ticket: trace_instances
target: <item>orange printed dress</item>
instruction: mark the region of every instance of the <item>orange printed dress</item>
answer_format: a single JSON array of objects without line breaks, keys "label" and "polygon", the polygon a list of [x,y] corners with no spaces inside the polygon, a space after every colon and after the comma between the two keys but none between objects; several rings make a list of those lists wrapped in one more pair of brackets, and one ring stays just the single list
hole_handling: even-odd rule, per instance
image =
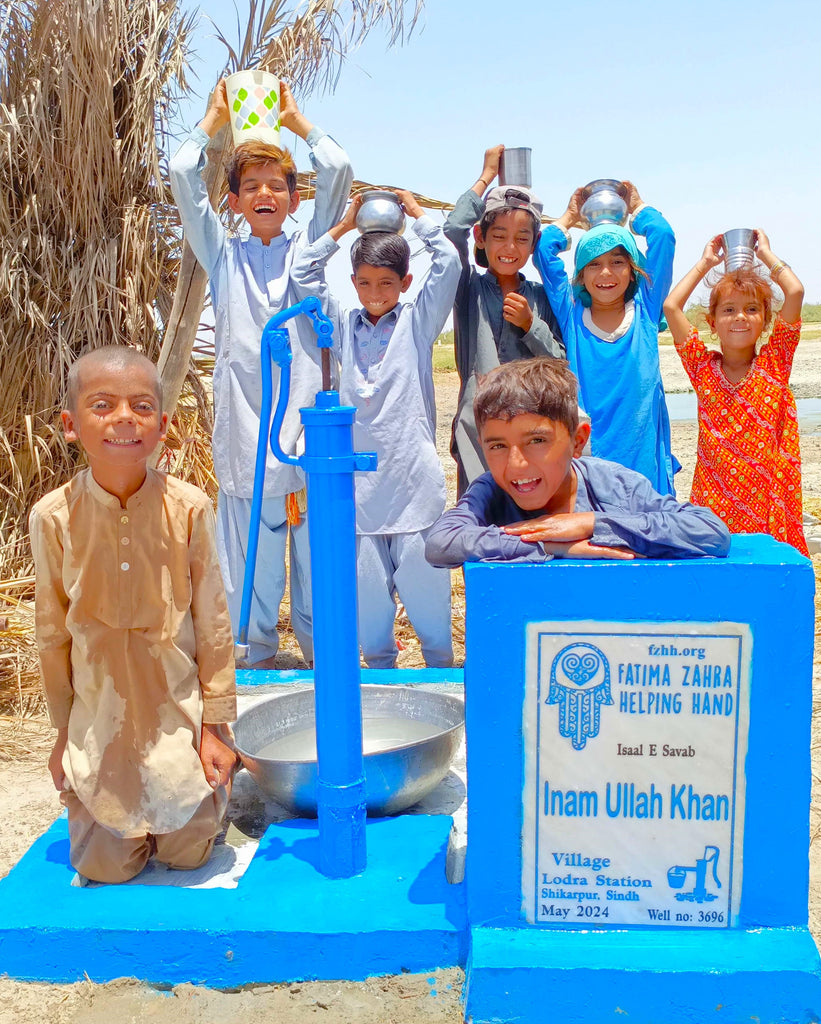
[{"label": "orange printed dress", "polygon": [[794,354],[800,337],[801,322],[787,324],[777,316],[770,337],[758,353],[747,375],[738,383],[730,383],[723,373],[721,352],[706,349],[694,327],[685,341],[675,345],[698,398],[698,447],[691,501],[714,511],[732,533],[767,533],[808,555],[802,527],[802,507],[799,438],[796,405],[789,383]]}]

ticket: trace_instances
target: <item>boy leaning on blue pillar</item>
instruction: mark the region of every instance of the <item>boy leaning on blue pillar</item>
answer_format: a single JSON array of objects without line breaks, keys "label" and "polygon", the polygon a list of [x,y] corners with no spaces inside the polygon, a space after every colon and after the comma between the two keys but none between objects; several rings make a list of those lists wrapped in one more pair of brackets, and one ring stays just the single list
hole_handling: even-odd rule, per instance
[{"label": "boy leaning on blue pillar", "polygon": [[727,555],[731,536],[722,522],[710,510],[657,493],[643,475],[603,459],[580,456],[590,435],[590,423],[579,422],[576,379],[565,360],[546,358],[509,362],[488,373],[480,382],[473,406],[482,449],[490,471],[477,478],[454,507],[445,513],[427,535],[426,556],[433,565],[453,568],[469,561],[545,562],[555,558],[603,559],[672,558]]}]

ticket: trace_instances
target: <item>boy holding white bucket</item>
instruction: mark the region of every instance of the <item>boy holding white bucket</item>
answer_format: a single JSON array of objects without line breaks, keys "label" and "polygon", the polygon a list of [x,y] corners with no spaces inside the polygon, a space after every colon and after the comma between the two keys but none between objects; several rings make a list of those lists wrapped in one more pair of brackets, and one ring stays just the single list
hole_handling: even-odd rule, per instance
[{"label": "boy holding white bucket", "polygon": [[[211,205],[202,176],[209,140],[236,115],[249,90],[242,88],[230,102],[225,80],[220,81],[205,116],[170,162],[171,181],[187,240],[209,277],[215,321],[215,338],[213,459],[220,490],[217,513],[217,545],[234,627],[239,620],[261,403],[260,347],[261,331],[271,316],[304,297],[290,280],[290,268],[297,254],[341,219],[353,174],[346,154],[332,139],[302,116],[286,83],[279,82],[279,123],[307,141],[316,178],[315,210],[307,231],[283,235],[284,219],[299,206],[295,164],[289,151],[279,146],[276,128],[269,129],[267,140],[246,142],[245,125],[231,124],[237,146],[227,168],[230,210],[244,217],[251,235],[229,235]],[[310,563],[302,470],[278,462],[269,451],[249,639],[249,667],[272,668],[279,640],[276,628],[286,580],[285,549],[290,534],[291,622],[306,661],[312,663]],[[284,450],[294,454],[301,439],[300,407],[312,405],[321,384],[320,358],[313,329],[305,316],[288,322],[293,352],[290,400],[279,440]],[[264,99],[270,102],[276,94],[274,77],[253,71],[254,76],[265,79]]]}]

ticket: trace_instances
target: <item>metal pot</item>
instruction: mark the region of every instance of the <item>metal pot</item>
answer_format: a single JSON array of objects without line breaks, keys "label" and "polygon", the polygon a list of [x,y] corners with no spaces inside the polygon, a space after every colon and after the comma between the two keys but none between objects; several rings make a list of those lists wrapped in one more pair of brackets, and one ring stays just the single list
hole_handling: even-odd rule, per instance
[{"label": "metal pot", "polygon": [[723,233],[722,237],[725,259],[725,271],[730,273],[740,269],[747,269],[753,267],[755,260],[755,253],[756,235],[754,229],[732,229]]},{"label": "metal pot", "polygon": [[532,184],[531,169],[531,149],[527,147],[520,147],[516,148],[505,148],[502,154],[499,167],[499,185],[521,186],[530,188]]},{"label": "metal pot", "polygon": [[392,191],[375,189],[363,192],[363,201],[356,218],[356,226],[361,234],[376,231],[397,233],[401,235],[404,231],[405,225],[405,214],[397,197]]},{"label": "metal pot", "polygon": [[[458,697],[397,685],[361,685],[367,813],[373,816],[393,815],[422,800],[445,776],[462,740],[464,729],[464,704]],[[234,727],[235,742],[244,765],[264,794],[300,816],[317,816],[317,770],[313,689],[306,689],[260,702],[240,715]]]},{"label": "metal pot", "polygon": [[621,193],[622,183],[614,179],[597,179],[584,186],[588,196],[581,208],[581,214],[586,220],[591,228],[604,223],[623,225],[627,219],[627,205]]}]

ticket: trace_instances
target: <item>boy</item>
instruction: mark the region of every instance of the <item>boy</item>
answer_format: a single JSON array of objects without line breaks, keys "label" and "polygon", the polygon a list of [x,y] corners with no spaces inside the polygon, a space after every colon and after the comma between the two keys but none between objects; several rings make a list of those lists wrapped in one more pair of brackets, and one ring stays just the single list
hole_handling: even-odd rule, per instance
[{"label": "boy", "polygon": [[[528,188],[499,186],[484,194],[498,174],[503,145],[486,150],[482,174],[471,188],[460,197],[445,223],[444,233],[456,246],[463,265],[454,308],[454,334],[455,356],[461,384],[458,406],[453,425],[451,452],[458,465],[458,494],[487,469],[473,418],[472,405],[478,377],[502,363],[533,356],[563,357],[565,351],[558,323],[542,286],[526,280],[520,272],[535,249],[541,226],[542,204]],[[468,239],[472,226],[477,264],[490,272],[481,274],[469,264]]]},{"label": "boy", "polygon": [[[335,322],[341,362],[341,403],[356,406],[354,441],[357,450],[377,450],[378,470],[360,475],[356,480],[359,638],[365,660],[370,668],[392,668],[396,665],[397,649],[394,637],[395,597],[398,593],[420,641],[427,666],[449,667],[453,660],[450,621],[450,573],[429,566],[423,550],[428,529],[445,506],[445,479],[436,448],[436,416],[432,369],[432,345],[446,322],[461,271],[457,252],[408,191],[396,191],[407,215],[415,219],[413,229],[431,255],[431,269],[413,303],[399,303],[410,285],[409,246],[399,235],[387,232],[364,233],[352,246],[353,283],[363,308],[343,310],[329,297],[329,312]],[[322,280],[325,263],[338,248],[338,239],[354,228],[361,198],[355,198],[342,221],[300,255],[293,266],[293,281],[305,289]]]},{"label": "boy", "polygon": [[[285,82],[280,82],[281,124],[308,142],[316,175],[315,209],[307,232],[283,235],[284,220],[299,207],[295,166],[289,151],[255,141],[236,148],[228,167],[230,209],[245,218],[251,237],[228,236],[210,202],[201,176],[208,142],[230,119],[225,80],[218,85],[204,119],[170,162],[171,181],[187,240],[209,277],[215,321],[215,338],[213,459],[220,490],[217,513],[217,544],[234,629],[239,621],[261,404],[260,333],[271,316],[303,297],[288,279],[293,259],[308,242],[316,239],[341,217],[353,175],[342,148],[302,116]],[[278,462],[269,450],[249,638],[249,666],[271,669],[278,647],[277,621],[285,586],[285,551],[290,529],[291,621],[306,662],[312,663],[310,565],[307,524],[301,511],[304,476],[301,470]],[[288,322],[293,351],[290,399],[280,439],[284,451],[294,453],[301,438],[300,406],[311,406],[321,385],[320,358],[314,333],[306,316]],[[279,369],[273,367],[275,388]]]},{"label": "boy", "polygon": [[63,427],[67,440],[82,443],[89,467],[39,501],[31,511],[30,530],[36,573],[35,620],[43,683],[51,720],[58,733],[49,761],[50,773],[68,811],[71,863],[83,878],[114,884],[138,875],[152,854],[174,868],[196,868],[208,859],[227,803],[236,756],[221,736],[224,724],[236,718],[231,628],[214,544],[210,499],[197,488],[147,468],[147,460],[165,436],[167,417],[162,411],[160,381],[154,364],[134,349],[116,346],[94,350],[77,360],[70,369]]},{"label": "boy", "polygon": [[444,514],[429,533],[425,554],[433,565],[452,567],[471,561],[546,561],[554,557],[631,559],[635,557],[672,558],[728,554],[730,536],[724,524],[708,509],[677,501],[671,496],[658,494],[643,475],[614,463],[592,457],[579,458],[590,434],[590,425],[578,421],[576,380],[565,361],[545,358],[512,362],[492,371],[480,382],[473,409],[489,471],[475,481],[454,508]]}]

